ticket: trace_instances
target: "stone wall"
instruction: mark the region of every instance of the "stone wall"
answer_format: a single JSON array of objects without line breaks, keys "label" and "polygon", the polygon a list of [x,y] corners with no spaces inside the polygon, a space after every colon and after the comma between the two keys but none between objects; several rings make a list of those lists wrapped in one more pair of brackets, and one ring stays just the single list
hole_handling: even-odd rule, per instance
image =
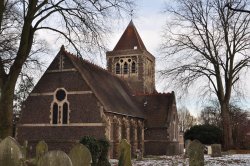
[{"label": "stone wall", "polygon": [[142,153],[144,152],[144,123],[142,119],[135,118],[118,115],[110,114],[106,114],[102,116],[104,120],[105,122],[106,120],[106,138],[110,139],[111,144],[110,153],[110,158],[118,158],[118,149],[121,139],[126,139],[131,145],[132,156],[135,157],[138,150]]},{"label": "stone wall", "polygon": [[[107,67],[108,71],[112,73],[125,80],[129,85],[134,93],[152,93],[156,92],[155,87],[155,60],[154,56],[145,50],[123,50],[121,51],[113,51],[107,52]],[[132,61],[136,62],[136,72],[134,73],[131,72],[131,67],[127,74],[123,74],[123,72],[122,71],[120,73],[116,73],[116,64],[119,63],[125,63],[123,62],[129,59]],[[121,65],[121,71],[124,68]]]}]

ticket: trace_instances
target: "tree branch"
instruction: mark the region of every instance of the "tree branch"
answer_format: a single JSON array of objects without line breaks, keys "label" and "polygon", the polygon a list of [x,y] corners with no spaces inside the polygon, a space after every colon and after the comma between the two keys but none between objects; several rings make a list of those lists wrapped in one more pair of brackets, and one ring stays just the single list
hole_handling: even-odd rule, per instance
[{"label": "tree branch", "polygon": [[63,32],[59,30],[49,27],[40,27],[35,30],[40,30],[45,29],[53,31],[58,33],[62,35],[67,39],[70,44],[72,44],[72,45],[74,48],[78,53],[79,55],[80,52],[77,47],[71,39],[72,38],[70,38]]},{"label": "tree branch", "polygon": [[227,7],[231,10],[238,12],[240,12],[249,13],[250,15],[250,11],[248,10],[242,9],[232,8],[231,3],[228,3],[224,6]]}]

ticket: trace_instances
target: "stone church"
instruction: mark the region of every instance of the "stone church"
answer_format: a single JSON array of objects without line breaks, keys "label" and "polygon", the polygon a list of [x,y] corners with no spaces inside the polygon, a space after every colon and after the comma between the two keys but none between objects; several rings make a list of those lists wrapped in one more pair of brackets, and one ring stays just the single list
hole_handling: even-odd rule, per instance
[{"label": "stone church", "polygon": [[16,136],[20,143],[27,139],[30,145],[34,149],[36,143],[40,140],[45,140],[48,144],[49,150],[58,149],[68,152],[72,145],[84,136],[92,136],[96,138],[106,138],[111,142],[110,153],[110,158],[117,158],[119,141],[123,138],[127,139],[131,146],[133,156],[140,150],[144,155],[171,155],[180,153],[180,146],[178,138],[179,134],[178,129],[178,119],[174,92],[168,93],[158,93],[155,88],[155,58],[152,54],[148,52],[143,42],[132,21],[131,21],[113,50],[106,53],[107,63],[107,70],[91,63],[68,52],[62,47],[23,105],[21,118],[17,127]]}]

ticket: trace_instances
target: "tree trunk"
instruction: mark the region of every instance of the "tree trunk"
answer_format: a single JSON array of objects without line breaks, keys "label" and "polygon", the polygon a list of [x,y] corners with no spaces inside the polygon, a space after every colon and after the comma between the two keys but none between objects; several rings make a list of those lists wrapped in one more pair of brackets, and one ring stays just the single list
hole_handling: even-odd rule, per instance
[{"label": "tree trunk", "polygon": [[2,29],[1,25],[2,26],[3,15],[5,8],[4,4],[4,0],[0,0],[0,30]]},{"label": "tree trunk", "polygon": [[12,125],[13,119],[13,102],[14,86],[3,84],[3,85],[5,88],[2,87],[1,89],[0,104],[0,138],[2,138],[2,139],[8,136],[13,136],[13,129]]},{"label": "tree trunk", "polygon": [[32,26],[32,21],[33,21],[36,10],[36,6],[38,2],[37,0],[31,0],[28,6],[28,10],[27,15],[24,20],[24,24],[22,30],[19,46],[16,57],[14,62],[11,66],[9,70],[9,73],[7,74],[4,68],[1,57],[0,58],[0,138],[4,138],[7,136],[12,136],[13,130],[12,126],[13,122],[13,102],[15,85],[22,68],[23,65],[27,59],[27,58],[30,53],[33,41],[35,30]]},{"label": "tree trunk", "polygon": [[231,121],[230,118],[229,108],[229,104],[223,103],[222,102],[221,107],[222,120],[223,130],[223,136],[224,146],[224,150],[230,150],[228,149],[232,148],[233,144],[232,133],[232,124],[229,122]]}]

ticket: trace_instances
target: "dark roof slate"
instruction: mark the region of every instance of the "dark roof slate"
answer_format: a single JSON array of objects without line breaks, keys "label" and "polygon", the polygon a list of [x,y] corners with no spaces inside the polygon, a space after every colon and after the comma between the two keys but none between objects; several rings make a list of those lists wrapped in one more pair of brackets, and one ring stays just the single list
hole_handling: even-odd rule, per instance
[{"label": "dark roof slate", "polygon": [[126,83],[119,78],[113,75],[106,70],[81,58],[79,58],[74,55],[69,53],[62,47],[61,52],[71,60],[73,64],[77,69],[80,73],[83,78],[87,83],[90,87],[96,96],[101,102],[104,106],[105,111],[124,115],[133,117],[144,118],[143,112],[138,108],[136,104],[133,100],[133,97],[130,89]]},{"label": "dark roof slate", "polygon": [[113,50],[114,51],[124,50],[135,49],[135,45],[139,50],[146,50],[146,48],[139,34],[136,29],[136,28],[131,20],[129,24],[123,34]]}]

